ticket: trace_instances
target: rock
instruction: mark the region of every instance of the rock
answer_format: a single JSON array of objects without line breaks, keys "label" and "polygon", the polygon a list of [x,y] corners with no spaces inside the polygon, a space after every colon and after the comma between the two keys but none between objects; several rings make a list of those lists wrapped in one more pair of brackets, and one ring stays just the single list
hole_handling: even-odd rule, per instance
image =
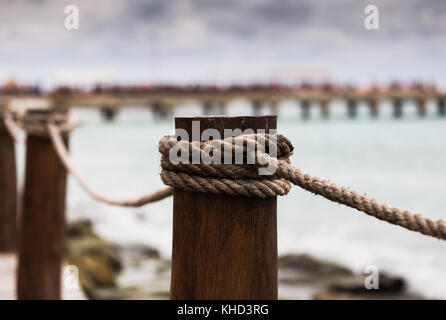
[{"label": "rock", "polygon": [[366,276],[359,275],[355,277],[348,279],[344,279],[330,286],[331,291],[340,292],[355,294],[369,294],[373,292],[377,294],[399,294],[405,291],[406,287],[407,287],[406,282],[402,277],[392,276],[383,272],[379,272],[379,288],[369,290],[365,288],[364,280]]},{"label": "rock", "polygon": [[122,264],[118,247],[102,238],[94,232],[91,221],[83,219],[71,223],[67,226],[65,242],[65,258],[70,265],[75,265],[79,270],[79,280],[82,287],[87,296],[93,299],[97,298],[95,292],[101,288],[112,288],[116,286],[116,277],[122,269]]},{"label": "rock", "polygon": [[353,272],[349,269],[341,265],[335,263],[317,259],[305,254],[290,254],[279,257],[279,279],[283,282],[306,282],[323,281],[327,279],[332,279],[340,277],[349,277],[353,275]]},{"label": "rock", "polygon": [[313,300],[355,300],[350,297],[342,295],[338,293],[328,292],[321,292],[319,293],[318,293],[313,296]]},{"label": "rock", "polygon": [[364,283],[367,275],[360,273],[356,274],[345,266],[331,262],[317,259],[306,254],[289,254],[279,258],[279,290],[283,296],[288,298],[328,300],[349,299],[422,299],[423,297],[415,293],[407,292],[407,283],[404,278],[397,276],[392,276],[384,272],[379,272],[379,289],[375,289],[367,290]]},{"label": "rock", "polygon": [[125,251],[125,252],[133,257],[137,257],[142,259],[151,258],[156,258],[156,259],[160,257],[160,254],[158,250],[152,247],[142,244],[133,244],[131,245],[127,245],[121,248]]}]

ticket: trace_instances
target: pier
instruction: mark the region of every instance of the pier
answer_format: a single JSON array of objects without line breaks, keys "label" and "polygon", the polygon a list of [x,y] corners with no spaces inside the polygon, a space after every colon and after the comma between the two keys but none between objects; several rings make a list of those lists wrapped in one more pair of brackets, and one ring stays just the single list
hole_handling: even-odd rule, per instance
[{"label": "pier", "polygon": [[446,92],[429,85],[419,84],[406,85],[396,84],[379,87],[375,86],[362,88],[349,86],[338,86],[330,84],[316,85],[301,84],[297,86],[271,85],[254,85],[221,87],[209,86],[113,86],[96,87],[90,90],[84,90],[68,87],[58,88],[48,93],[35,95],[36,90],[24,93],[0,91],[0,95],[4,101],[12,101],[16,104],[20,104],[32,98],[45,100],[49,106],[61,106],[65,108],[82,108],[99,109],[104,120],[111,121],[118,115],[120,110],[131,107],[143,108],[151,111],[156,118],[169,118],[175,113],[175,109],[189,105],[198,105],[202,107],[202,115],[225,115],[228,107],[234,102],[244,102],[252,105],[252,115],[269,114],[278,114],[284,102],[296,101],[296,108],[301,109],[300,115],[304,119],[311,119],[312,108],[317,108],[321,118],[328,119],[332,113],[331,109],[334,102],[340,102],[345,105],[346,115],[353,119],[357,117],[359,106],[364,104],[368,107],[370,117],[377,118],[384,103],[390,103],[395,119],[404,116],[404,109],[411,104],[416,104],[418,117],[426,117],[428,103],[433,103],[436,107],[438,116],[446,116]]}]

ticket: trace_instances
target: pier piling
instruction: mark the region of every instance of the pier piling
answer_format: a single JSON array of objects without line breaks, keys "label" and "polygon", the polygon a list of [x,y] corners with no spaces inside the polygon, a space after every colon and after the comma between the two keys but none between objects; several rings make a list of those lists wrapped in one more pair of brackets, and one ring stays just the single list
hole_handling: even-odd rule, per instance
[{"label": "pier piling", "polygon": [[[173,210],[173,238],[171,288],[171,299],[277,299],[278,282],[277,231],[277,205],[276,198],[260,199],[190,192],[175,188]],[[199,121],[201,132],[209,128],[217,129],[223,138],[224,129],[266,129],[276,129],[277,116],[260,116],[258,117],[214,117],[176,118],[175,125],[177,129],[184,129],[192,136],[192,121]]]},{"label": "pier piling", "polygon": [[440,98],[437,103],[438,103],[438,115],[441,116],[445,116],[446,114],[446,98],[442,99],[443,98]]},{"label": "pier piling", "polygon": [[370,116],[373,118],[377,118],[379,114],[378,101],[377,99],[369,99],[368,101],[370,112]]},{"label": "pier piling", "polygon": [[306,120],[310,118],[310,108],[311,104],[309,100],[302,100],[301,103],[301,112],[302,118]]},{"label": "pier piling", "polygon": [[395,118],[399,118],[402,117],[403,109],[402,111],[403,104],[402,100],[398,98],[395,98],[393,101],[393,114]]},{"label": "pier piling", "polygon": [[[27,138],[25,183],[23,211],[20,223],[21,227],[19,249],[19,259],[17,285],[17,291],[18,299],[61,299],[61,268],[64,238],[65,220],[66,183],[67,177],[66,171],[59,159],[49,137],[43,137],[29,134]],[[68,136],[64,135],[64,140],[68,145]],[[43,113],[52,111],[31,111]]]},{"label": "pier piling", "polygon": [[2,115],[6,110],[6,106],[0,103],[0,252],[10,252],[14,250],[16,246],[17,220],[17,180],[16,165],[15,144],[14,139],[9,133],[3,123]]},{"label": "pier piling", "polygon": [[117,110],[113,108],[109,107],[104,107],[100,109],[100,110],[102,117],[105,121],[112,121],[116,118],[117,114]]},{"label": "pier piling", "polygon": [[202,103],[203,107],[203,114],[205,115],[209,115],[213,114],[213,106],[212,102],[208,101],[205,101]]},{"label": "pier piling", "polygon": [[417,107],[418,115],[421,117],[425,117],[427,113],[427,103],[426,99],[421,98],[417,100]]},{"label": "pier piling", "polygon": [[321,115],[321,116],[323,119],[327,119],[329,116],[329,100],[325,99],[320,101]]},{"label": "pier piling", "polygon": [[357,115],[357,101],[354,99],[348,99],[347,102],[348,117],[353,118],[355,118]]},{"label": "pier piling", "polygon": [[259,116],[262,112],[262,102],[258,100],[254,100],[253,102],[252,100],[253,115],[255,116]]}]

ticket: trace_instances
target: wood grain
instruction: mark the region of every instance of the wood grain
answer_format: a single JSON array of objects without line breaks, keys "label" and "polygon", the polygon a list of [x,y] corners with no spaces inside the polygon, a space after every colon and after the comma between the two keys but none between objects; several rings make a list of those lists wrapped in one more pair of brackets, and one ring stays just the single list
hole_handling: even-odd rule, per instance
[{"label": "wood grain", "polygon": [[[188,192],[176,189],[174,193],[172,267],[171,284],[171,299],[277,299],[278,277],[277,254],[277,198],[259,199]],[[267,129],[276,129],[277,116],[261,116],[257,117],[212,117],[176,118],[175,127],[187,130],[191,138],[192,120],[200,121],[201,131],[210,128],[215,128],[223,135],[223,129]]]},{"label": "wood grain", "polygon": [[3,126],[0,124],[0,252],[10,252],[14,250],[16,245],[17,221],[17,182],[16,165],[15,144],[14,140]]},{"label": "wood grain", "polygon": [[[61,269],[64,237],[65,221],[66,181],[67,174],[63,166],[60,162],[49,138],[29,136],[27,142],[25,188],[24,194],[23,213],[21,219],[21,230],[19,248],[19,259],[17,285],[17,291],[18,299],[61,299]],[[64,143],[69,144],[66,137]]]}]

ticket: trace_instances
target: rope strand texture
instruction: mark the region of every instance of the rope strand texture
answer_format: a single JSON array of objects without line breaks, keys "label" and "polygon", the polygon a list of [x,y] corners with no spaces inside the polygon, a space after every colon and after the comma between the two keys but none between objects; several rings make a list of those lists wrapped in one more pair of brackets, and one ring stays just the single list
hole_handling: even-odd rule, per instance
[{"label": "rope strand texture", "polygon": [[[435,221],[407,211],[392,207],[375,199],[330,182],[304,173],[290,164],[289,159],[293,152],[293,147],[290,141],[280,134],[273,138],[267,135],[244,135],[234,138],[197,143],[177,141],[175,137],[169,136],[163,137],[159,144],[159,150],[162,155],[161,163],[162,169],[161,178],[165,184],[190,191],[264,198],[287,194],[291,183],[334,202],[356,209],[376,218],[407,229],[440,239],[446,240],[446,223],[442,220]],[[177,149],[191,153],[194,148],[199,149],[200,155],[208,155],[210,146],[215,147],[214,152],[219,156],[223,147],[229,144],[233,151],[240,149],[240,139],[243,139],[243,150],[247,158],[246,142],[252,142],[265,145],[276,142],[278,158],[272,158],[266,153],[256,152],[256,164],[209,164],[205,163],[193,164],[172,164],[169,160],[170,149],[175,145],[180,144]],[[272,164],[278,169],[273,176],[263,176],[258,174],[258,168]]]}]

